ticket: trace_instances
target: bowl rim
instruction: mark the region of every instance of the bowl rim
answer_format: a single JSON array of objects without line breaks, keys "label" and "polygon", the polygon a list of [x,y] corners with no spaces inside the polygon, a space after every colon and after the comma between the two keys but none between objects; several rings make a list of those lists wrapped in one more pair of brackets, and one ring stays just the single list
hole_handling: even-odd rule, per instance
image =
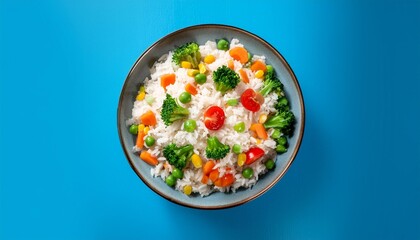
[{"label": "bowl rim", "polygon": [[[131,167],[140,179],[152,190],[159,195],[172,202],[186,207],[209,210],[214,209],[222,209],[229,208],[241,205],[257,198],[268,191],[270,189],[284,176],[294,161],[300,148],[303,139],[305,124],[305,112],[303,94],[299,83],[292,69],[280,52],[269,43],[262,38],[255,34],[241,28],[222,24],[200,24],[196,25],[193,25],[179,29],[168,34],[156,41],[141,54],[131,68],[124,82],[120,95],[117,110],[117,126],[120,143],[127,159]],[[260,191],[248,197],[232,203],[219,205],[203,206],[184,202],[178,199],[174,198],[159,190],[146,180],[140,172],[136,168],[129,154],[130,150],[124,145],[124,140],[122,136],[122,131],[120,127],[121,108],[123,99],[123,94],[126,89],[128,80],[133,72],[134,68],[137,66],[144,56],[154,49],[159,43],[173,36],[190,30],[198,29],[202,29],[204,28],[210,28],[230,30],[242,33],[250,37],[255,39],[272,51],[273,54],[277,56],[286,68],[292,79],[297,89],[301,111],[301,127],[298,136],[296,146],[286,166],[274,180]]]}]

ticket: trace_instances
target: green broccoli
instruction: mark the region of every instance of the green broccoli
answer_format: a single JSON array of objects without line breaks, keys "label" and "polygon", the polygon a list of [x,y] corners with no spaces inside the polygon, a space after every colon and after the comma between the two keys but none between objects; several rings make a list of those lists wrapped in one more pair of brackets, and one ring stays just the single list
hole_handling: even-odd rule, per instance
[{"label": "green broccoli", "polygon": [[183,146],[179,147],[175,145],[177,144],[172,143],[163,148],[163,154],[165,158],[166,158],[169,163],[177,168],[182,170],[187,165],[187,161],[190,159],[194,152],[193,151],[193,146],[190,144]]},{"label": "green broccoli", "polygon": [[193,68],[197,68],[199,63],[201,59],[201,55],[199,51],[199,46],[198,44],[194,42],[190,42],[180,46],[174,50],[173,56],[172,57],[172,61],[179,66],[181,66],[181,62],[183,61],[187,61],[191,63]]},{"label": "green broccoli", "polygon": [[235,88],[238,84],[240,82],[240,78],[238,74],[234,71],[227,67],[227,66],[223,65],[213,72],[213,78],[216,88],[216,90],[221,92],[223,94],[230,90]]},{"label": "green broccoli", "polygon": [[276,92],[279,96],[283,89],[283,85],[280,81],[275,75],[274,69],[271,66],[271,65],[267,65],[267,70],[265,75],[262,89],[258,92],[265,97],[266,96],[273,91]]},{"label": "green broccoli", "polygon": [[230,151],[230,147],[227,145],[223,144],[219,141],[217,137],[210,137],[207,139],[206,156],[207,158],[216,160],[224,158],[229,152]]},{"label": "green broccoli", "polygon": [[171,95],[167,94],[166,93],[166,98],[163,103],[162,107],[161,116],[166,126],[168,126],[173,123],[173,122],[178,120],[187,118],[189,114],[189,110],[185,108],[180,106]]},{"label": "green broccoli", "polygon": [[283,96],[279,96],[276,103],[274,107],[278,112],[289,111],[289,106],[287,98]]},{"label": "green broccoli", "polygon": [[294,115],[291,111],[287,110],[288,111],[278,112],[274,115],[269,117],[264,124],[265,129],[266,128],[276,128],[280,130],[283,134],[288,135],[292,135],[294,129],[294,125],[295,119]]}]

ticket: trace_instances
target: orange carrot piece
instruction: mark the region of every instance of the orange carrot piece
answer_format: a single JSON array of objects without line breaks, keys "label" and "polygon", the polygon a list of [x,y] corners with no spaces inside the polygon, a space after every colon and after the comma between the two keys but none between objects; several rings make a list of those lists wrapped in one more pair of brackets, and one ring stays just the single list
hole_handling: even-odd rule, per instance
[{"label": "orange carrot piece", "polygon": [[258,137],[265,140],[268,138],[268,135],[263,124],[259,123],[253,123],[250,128],[251,131],[255,131]]},{"label": "orange carrot piece", "polygon": [[201,178],[201,183],[206,184],[208,183],[209,177],[207,175],[203,175],[202,180]]},{"label": "orange carrot piece", "polygon": [[174,84],[176,79],[176,75],[173,73],[171,74],[165,74],[161,76],[161,85],[165,90],[166,92],[166,87],[171,84]]},{"label": "orange carrot piece", "polygon": [[214,183],[219,177],[219,173],[218,169],[214,169],[216,170],[212,170],[209,175],[210,180]]},{"label": "orange carrot piece", "polygon": [[231,174],[226,174],[221,178],[222,180],[222,187],[226,187],[232,185],[234,183],[235,179],[235,177]]},{"label": "orange carrot piece", "polygon": [[198,92],[195,86],[190,83],[187,83],[185,87],[185,91],[186,91],[192,95],[196,95]]},{"label": "orange carrot piece", "polygon": [[209,160],[211,161],[207,161],[203,167],[203,171],[204,175],[207,175],[214,169],[212,168],[216,165],[215,161]]},{"label": "orange carrot piece", "polygon": [[142,115],[140,117],[141,122],[145,125],[153,126],[156,125],[157,121],[156,120],[155,113],[154,115],[153,111],[150,110],[148,111]]},{"label": "orange carrot piece", "polygon": [[266,71],[266,67],[265,63],[261,62],[263,61],[258,60],[254,62],[251,65],[251,69],[254,73],[255,72],[259,70],[262,70],[264,72]]},{"label": "orange carrot piece", "polygon": [[136,144],[137,148],[142,149],[144,145],[144,141],[145,133],[143,131],[139,131],[137,137],[137,139]]},{"label": "orange carrot piece", "polygon": [[228,68],[231,68],[229,69],[234,70],[234,64],[233,60],[228,60]]},{"label": "orange carrot piece", "polygon": [[222,187],[223,183],[222,185],[223,181],[222,183],[222,178],[218,178],[214,183],[214,185],[218,187]]},{"label": "orange carrot piece", "polygon": [[146,151],[142,151],[140,155],[140,158],[147,163],[151,165],[155,165],[154,166],[158,164],[158,162],[157,157],[156,157],[152,155],[148,152]]},{"label": "orange carrot piece", "polygon": [[244,64],[248,61],[248,52],[245,48],[241,47],[234,47],[236,48],[232,48],[229,52],[230,56],[236,60]]},{"label": "orange carrot piece", "polygon": [[244,69],[240,69],[239,72],[241,78],[244,83],[249,83],[249,79],[247,74],[245,70]]}]

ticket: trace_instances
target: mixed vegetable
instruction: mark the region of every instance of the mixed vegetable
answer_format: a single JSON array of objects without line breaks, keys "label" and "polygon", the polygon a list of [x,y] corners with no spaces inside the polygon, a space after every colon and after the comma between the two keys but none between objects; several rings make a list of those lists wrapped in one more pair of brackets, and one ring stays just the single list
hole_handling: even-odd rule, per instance
[{"label": "mixed vegetable", "polygon": [[[201,180],[202,184],[212,184],[217,187],[229,187],[235,182],[234,168],[240,170],[243,178],[250,179],[254,177],[253,163],[257,162],[265,156],[266,152],[258,146],[261,142],[270,138],[276,141],[276,151],[280,154],[286,152],[288,145],[287,138],[293,135],[295,118],[283,91],[283,85],[277,76],[273,67],[260,60],[252,61],[252,55],[243,47],[237,46],[229,49],[229,42],[225,39],[218,39],[216,48],[222,51],[228,51],[232,59],[222,66],[213,71],[212,76],[215,89],[223,95],[236,88],[241,81],[245,84],[249,84],[250,80],[247,71],[251,71],[256,78],[262,81],[262,87],[258,90],[248,87],[242,93],[239,99],[233,98],[226,101],[226,107],[242,107],[253,113],[258,112],[269,94],[274,93],[278,96],[275,106],[276,111],[269,114],[261,114],[258,118],[258,122],[252,123],[248,130],[243,122],[237,122],[232,129],[238,133],[249,132],[257,141],[256,145],[244,151],[238,143],[231,146],[224,144],[215,136],[208,136],[205,152],[205,162],[199,155],[194,153],[194,146],[190,144],[178,147],[174,142],[163,148],[163,157],[167,160],[165,167],[170,166],[171,172],[165,179],[166,184],[172,187],[176,185],[177,180],[183,178],[183,171],[189,164],[196,169],[202,169],[203,176]],[[190,42],[178,47],[173,51],[172,62],[178,66],[187,69],[187,74],[193,80],[185,85],[185,91],[178,96],[172,96],[167,93],[160,112],[161,118],[165,125],[169,126],[177,121],[183,121],[182,130],[192,133],[197,129],[197,121],[189,118],[190,112],[187,106],[200,91],[200,85],[205,84],[208,78],[208,71],[206,66],[216,61],[216,56],[208,55],[202,59],[198,43]],[[143,148],[152,148],[157,140],[147,132],[158,123],[154,111],[148,111],[139,117],[141,124],[134,124],[129,127],[129,133],[137,135],[136,146],[141,152],[139,157],[147,163],[156,166],[159,162],[157,158]],[[212,105],[206,109],[202,117],[202,121],[207,129],[213,131],[219,131],[224,125],[226,116],[223,106]],[[237,156],[236,166],[224,167],[223,171],[216,167],[218,161],[226,157],[231,152]],[[165,91],[168,86],[176,83],[176,73],[160,75],[160,85]],[[155,101],[154,97],[147,95],[144,86],[140,86],[136,101],[146,101],[150,106]],[[275,167],[275,163],[271,158],[264,162],[266,169],[271,170]],[[192,185],[188,185],[183,188],[185,195],[190,195],[193,191]],[[240,69],[235,69],[234,59],[242,65]]]}]

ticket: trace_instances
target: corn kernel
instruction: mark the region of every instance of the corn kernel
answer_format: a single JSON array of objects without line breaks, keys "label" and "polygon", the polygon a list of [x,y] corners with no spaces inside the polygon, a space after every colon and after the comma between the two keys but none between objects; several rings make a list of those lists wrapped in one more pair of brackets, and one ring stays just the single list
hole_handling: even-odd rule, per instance
[{"label": "corn kernel", "polygon": [[191,160],[195,168],[201,168],[202,166],[202,160],[199,155],[195,154],[194,154],[191,156]]},{"label": "corn kernel", "polygon": [[195,69],[188,69],[187,74],[188,76],[193,77],[199,73],[199,71]]},{"label": "corn kernel", "polygon": [[184,194],[189,195],[192,193],[192,186],[190,185],[186,185],[186,187],[185,185],[183,189],[184,193]]},{"label": "corn kernel", "polygon": [[145,134],[149,134],[148,133],[150,129],[148,126],[146,126],[143,131]]},{"label": "corn kernel", "polygon": [[267,115],[265,114],[261,114],[259,118],[258,122],[262,124],[266,122],[265,121],[267,120]]},{"label": "corn kernel", "polygon": [[203,74],[207,72],[207,70],[204,64],[202,63],[201,62],[198,66],[199,68],[199,72]]},{"label": "corn kernel", "polygon": [[139,92],[138,96],[137,94],[136,100],[141,101],[145,98],[146,93],[143,91],[141,92]]},{"label": "corn kernel", "polygon": [[256,144],[259,145],[263,142],[262,141],[261,139],[256,139]]},{"label": "corn kernel", "polygon": [[139,126],[138,124],[138,131],[140,132],[144,131],[145,125],[144,124],[140,124]]},{"label": "corn kernel", "polygon": [[239,166],[243,166],[246,160],[246,155],[245,153],[241,153],[238,155],[237,164]]},{"label": "corn kernel", "polygon": [[212,55],[208,55],[204,58],[204,62],[207,64],[210,64],[214,62],[215,61],[215,57]]},{"label": "corn kernel", "polygon": [[260,79],[264,76],[264,72],[262,70],[258,70],[255,74],[256,79],[257,78],[261,78]]},{"label": "corn kernel", "polygon": [[182,61],[181,63],[181,67],[183,68],[190,69],[192,68],[192,64],[190,62],[186,61]]}]

